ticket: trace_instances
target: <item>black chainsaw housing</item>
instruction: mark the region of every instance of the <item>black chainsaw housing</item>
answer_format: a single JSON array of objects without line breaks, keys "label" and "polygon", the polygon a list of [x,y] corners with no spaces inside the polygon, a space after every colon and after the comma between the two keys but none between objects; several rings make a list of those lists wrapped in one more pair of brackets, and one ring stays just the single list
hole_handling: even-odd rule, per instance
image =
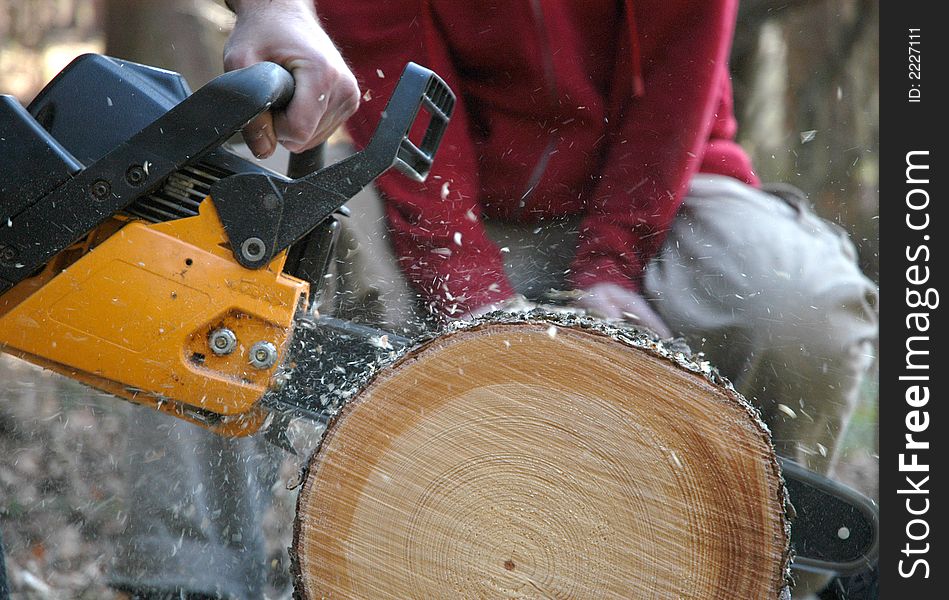
[{"label": "black chainsaw housing", "polygon": [[44,129],[84,165],[91,164],[127,140],[191,95],[191,90],[182,76],[177,73],[94,54],[87,54],[77,58],[47,84],[28,106],[28,111]]},{"label": "black chainsaw housing", "polygon": [[[0,212],[7,226],[0,230],[0,293],[31,275],[57,253],[75,243],[106,220],[160,189],[170,177],[206,158],[253,117],[270,108],[285,105],[293,94],[292,75],[277,65],[268,62],[224,74],[191,95],[180,76],[156,69],[95,55],[79,57],[39,95],[28,111],[6,110],[1,116],[0,137],[5,139],[0,158],[0,178],[14,183],[1,183]],[[8,137],[37,123],[49,136],[34,136],[31,155],[43,157],[35,145],[47,142],[59,152],[46,152],[57,160],[45,162],[46,167],[61,175],[64,165],[82,167],[51,188],[34,187],[29,194],[9,195],[28,186],[20,174],[23,160],[16,149],[17,138]],[[222,166],[234,168],[238,159],[234,155],[222,157]],[[244,161],[243,169],[261,170]],[[123,107],[108,114],[117,102]]]},{"label": "black chainsaw housing", "polygon": [[[79,56],[45,86],[25,110],[12,97],[4,96],[0,108],[0,190],[0,215],[9,216],[20,211],[7,209],[16,201],[26,203],[30,196],[41,196],[84,167],[95,162],[155,121],[191,95],[191,89],[181,75],[170,71],[95,54]],[[200,159],[221,173],[256,172],[275,174],[223,147],[215,147]]]}]

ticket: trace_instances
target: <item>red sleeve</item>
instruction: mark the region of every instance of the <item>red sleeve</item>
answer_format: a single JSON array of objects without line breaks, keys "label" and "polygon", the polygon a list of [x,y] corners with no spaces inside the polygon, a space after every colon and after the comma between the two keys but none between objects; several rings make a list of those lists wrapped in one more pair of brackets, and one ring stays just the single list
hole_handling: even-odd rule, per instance
[{"label": "red sleeve", "polygon": [[728,76],[727,65],[737,8],[735,0],[696,2],[664,0],[660,2],[633,2],[642,47],[644,95],[629,99],[620,111],[620,120],[610,136],[603,169],[581,226],[581,233],[571,281],[580,289],[601,282],[613,282],[637,291],[645,264],[656,254],[688,188],[690,180],[700,169],[713,126],[718,120]]},{"label": "red sleeve", "polygon": [[[386,211],[395,252],[403,272],[428,303],[439,313],[455,315],[506,299],[514,293],[506,278],[499,249],[488,239],[482,224],[476,159],[470,140],[464,102],[459,93],[452,118],[443,138],[427,182],[420,184],[396,173],[385,174],[376,182],[386,201]],[[418,2],[355,2],[351,0],[319,1],[318,11],[326,29],[357,76],[364,96],[358,112],[347,124],[357,148],[366,146],[405,64],[411,60],[437,72],[458,95],[459,88],[445,47],[435,34],[429,14],[420,14]]]}]

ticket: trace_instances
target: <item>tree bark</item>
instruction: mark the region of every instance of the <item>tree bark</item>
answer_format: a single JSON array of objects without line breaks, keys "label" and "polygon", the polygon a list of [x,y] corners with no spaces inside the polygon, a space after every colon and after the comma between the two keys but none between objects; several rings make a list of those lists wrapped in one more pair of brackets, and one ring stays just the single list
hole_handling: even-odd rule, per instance
[{"label": "tree bark", "polygon": [[709,368],[644,337],[583,321],[501,319],[440,335],[387,368],[335,417],[311,462],[299,497],[293,551],[297,594],[304,598],[725,598],[778,598],[785,584],[788,548],[785,493],[769,437],[755,410]]}]

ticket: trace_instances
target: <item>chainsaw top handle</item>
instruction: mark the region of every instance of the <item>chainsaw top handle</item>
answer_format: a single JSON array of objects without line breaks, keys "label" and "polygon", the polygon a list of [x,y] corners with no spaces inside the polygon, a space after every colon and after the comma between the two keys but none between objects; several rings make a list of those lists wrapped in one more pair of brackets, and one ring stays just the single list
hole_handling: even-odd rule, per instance
[{"label": "chainsaw top handle", "polygon": [[[236,260],[246,268],[263,268],[278,254],[306,235],[374,179],[392,167],[416,181],[424,181],[430,171],[433,159],[448,123],[454,106],[455,96],[445,83],[430,70],[413,63],[408,63],[381,116],[377,129],[364,149],[344,160],[301,178],[289,181],[272,175],[257,173],[237,174],[218,181],[211,189],[211,194]],[[418,144],[411,139],[424,126]],[[426,126],[423,116],[429,118]]]}]

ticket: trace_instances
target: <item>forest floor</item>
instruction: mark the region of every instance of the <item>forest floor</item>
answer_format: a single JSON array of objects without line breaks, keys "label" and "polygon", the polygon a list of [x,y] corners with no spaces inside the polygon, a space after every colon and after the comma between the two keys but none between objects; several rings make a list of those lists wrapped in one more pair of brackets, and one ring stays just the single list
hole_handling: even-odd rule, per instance
[{"label": "forest floor", "polygon": [[[105,585],[114,553],[115,539],[123,530],[129,508],[124,502],[128,464],[124,449],[133,442],[127,435],[128,423],[142,408],[96,392],[57,375],[0,354],[0,524],[11,588],[17,598],[32,599],[74,598],[79,599],[110,599],[116,595]],[[287,549],[291,540],[296,491],[287,489],[287,483],[298,479],[299,461],[287,455],[272,491],[272,501],[263,518],[267,540],[270,574],[267,598],[290,598]]]}]

